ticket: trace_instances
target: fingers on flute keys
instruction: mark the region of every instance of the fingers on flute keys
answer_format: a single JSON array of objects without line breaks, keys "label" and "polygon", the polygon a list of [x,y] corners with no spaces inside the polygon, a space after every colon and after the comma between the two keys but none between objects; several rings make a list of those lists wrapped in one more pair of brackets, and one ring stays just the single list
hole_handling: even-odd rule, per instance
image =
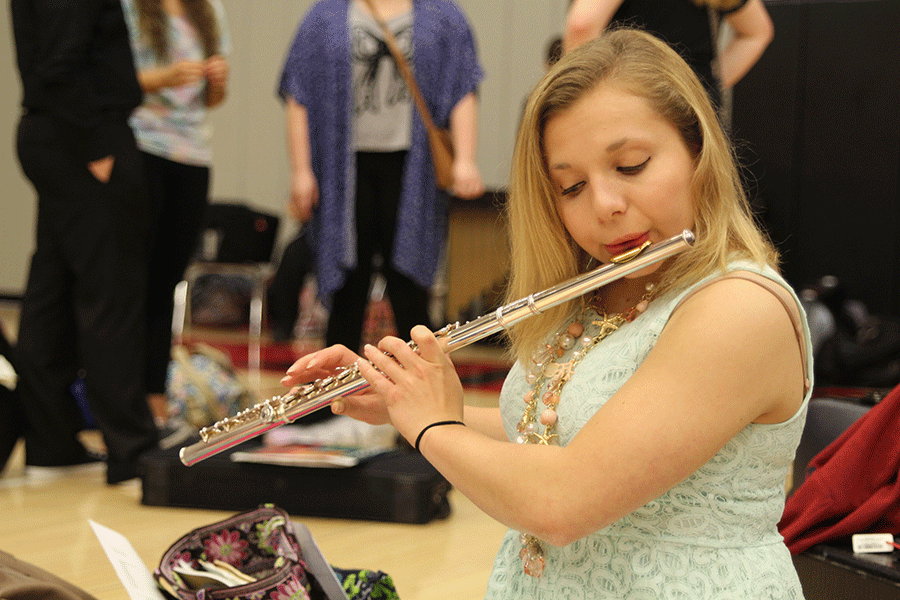
[{"label": "fingers on flute keys", "polygon": [[359,359],[357,355],[344,346],[340,345],[335,345],[302,357],[287,369],[285,377],[281,381],[283,385],[291,386],[306,383],[332,375],[339,369],[352,364]]},{"label": "fingers on flute keys", "polygon": [[395,378],[410,362],[411,358],[416,352],[404,342],[398,338],[389,336],[381,340],[377,348],[369,344],[365,346],[363,352],[368,361],[359,361],[360,372],[372,386],[381,382]]}]

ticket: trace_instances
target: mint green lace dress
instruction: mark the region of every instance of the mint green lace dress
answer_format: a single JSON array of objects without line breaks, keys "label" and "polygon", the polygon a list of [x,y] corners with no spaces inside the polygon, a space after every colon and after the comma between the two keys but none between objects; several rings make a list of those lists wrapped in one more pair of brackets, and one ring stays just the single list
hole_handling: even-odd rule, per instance
[{"label": "mint green lace dress", "polygon": [[[709,462],[671,490],[612,525],[562,548],[543,543],[546,565],[540,579],[524,574],[520,557],[519,532],[511,530],[505,536],[495,561],[486,596],[488,600],[515,599],[717,600],[802,599],[802,591],[788,551],[776,526],[783,512],[786,477],[802,433],[810,392],[795,416],[780,424],[750,424],[727,443]],[[656,298],[645,313],[604,340],[587,355],[563,390],[557,427],[561,442],[564,446],[635,371],[654,344],[678,302],[687,292]],[[524,405],[522,398],[528,389],[521,364],[515,364],[505,383],[499,400],[504,423],[509,439],[514,439]],[[760,273],[790,289],[780,276],[768,269]],[[802,317],[803,341],[810,356],[809,331]],[[812,380],[812,360],[806,359],[807,379]],[[760,272],[744,263],[731,268]]]}]

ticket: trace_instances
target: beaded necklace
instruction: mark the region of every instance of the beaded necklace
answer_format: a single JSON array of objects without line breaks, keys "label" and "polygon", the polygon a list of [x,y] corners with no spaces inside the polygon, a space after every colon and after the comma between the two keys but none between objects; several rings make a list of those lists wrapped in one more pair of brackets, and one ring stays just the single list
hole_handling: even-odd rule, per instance
[{"label": "beaded necklace", "polygon": [[[526,410],[517,426],[518,436],[515,442],[523,444],[551,445],[559,436],[554,432],[558,419],[557,410],[563,386],[571,379],[575,368],[594,347],[625,323],[630,322],[646,310],[656,290],[655,285],[651,283],[646,286],[646,292],[635,305],[622,313],[608,314],[599,302],[596,295],[587,305],[596,312],[599,319],[591,322],[600,328],[595,335],[584,335],[585,328],[582,322],[585,312],[584,308],[566,330],[555,335],[553,342],[542,347],[533,355],[531,369],[526,376],[526,382],[533,388],[524,395]],[[523,547],[520,552],[525,573],[534,577],[541,577],[544,567],[543,549],[540,540],[531,534],[523,533],[519,537]],[[570,360],[563,363],[556,362],[570,349],[580,343],[580,348],[574,351]],[[537,416],[539,395],[546,408]],[[544,426],[543,434],[539,430],[539,424]],[[546,382],[546,391],[540,393]]]}]

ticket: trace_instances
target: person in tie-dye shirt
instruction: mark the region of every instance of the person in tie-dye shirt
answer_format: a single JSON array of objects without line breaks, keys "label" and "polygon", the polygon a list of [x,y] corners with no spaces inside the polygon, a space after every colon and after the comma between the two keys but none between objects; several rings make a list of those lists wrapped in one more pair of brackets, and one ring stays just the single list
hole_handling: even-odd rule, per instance
[{"label": "person in tie-dye shirt", "polygon": [[212,157],[210,144],[211,132],[207,120],[208,110],[222,103],[226,97],[229,72],[227,57],[230,50],[230,39],[223,8],[219,0],[122,0],[140,84],[145,94],[143,104],[133,113],[130,122],[145,160],[148,185],[152,203],[147,310],[148,335],[146,383],[149,403],[161,433],[161,446],[170,446],[182,441],[189,431],[168,419],[165,385],[170,353],[174,288],[181,279],[197,244],[208,196]]}]

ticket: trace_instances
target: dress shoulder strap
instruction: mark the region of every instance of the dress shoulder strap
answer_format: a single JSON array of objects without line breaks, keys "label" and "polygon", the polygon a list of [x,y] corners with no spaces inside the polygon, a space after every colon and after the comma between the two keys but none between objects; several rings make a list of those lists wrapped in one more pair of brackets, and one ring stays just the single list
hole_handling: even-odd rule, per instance
[{"label": "dress shoulder strap", "polygon": [[673,312],[686,300],[699,291],[712,284],[725,279],[743,279],[755,283],[772,293],[780,302],[787,312],[792,324],[799,344],[804,372],[804,393],[808,392],[811,384],[807,371],[808,349],[806,344],[800,309],[790,292],[781,284],[759,273],[745,270],[737,270],[726,273],[703,282],[688,291],[678,302],[673,310]]}]

